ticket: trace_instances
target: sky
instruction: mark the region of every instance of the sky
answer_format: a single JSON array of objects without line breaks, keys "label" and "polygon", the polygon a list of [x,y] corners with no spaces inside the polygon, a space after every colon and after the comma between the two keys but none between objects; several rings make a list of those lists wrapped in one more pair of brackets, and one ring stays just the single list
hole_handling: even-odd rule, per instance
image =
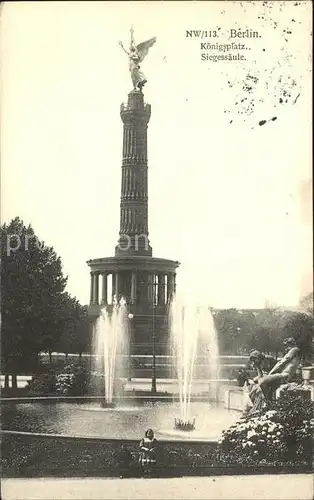
[{"label": "sky", "polygon": [[[177,289],[188,301],[200,297],[214,307],[260,308],[267,302],[282,306],[293,306],[312,289],[311,92],[311,2],[84,2],[4,2],[1,12],[1,108],[2,222],[18,216],[27,224],[31,223],[38,237],[53,247],[62,259],[64,272],[68,277],[67,290],[85,304],[89,301],[90,280],[87,259],[112,256],[118,238],[122,148],[122,125],[119,114],[120,106],[132,88],[126,55],[117,44],[121,40],[128,48],[130,27],[133,23],[136,44],[157,35],[157,41],[141,65],[148,81],[144,89],[145,101],[151,104],[152,111],[148,132],[149,198],[149,231],[154,256],[181,261],[177,279]],[[230,38],[230,29],[258,31],[259,38]],[[239,54],[246,60],[202,60],[202,55]],[[203,39],[186,35],[190,30],[202,30]],[[224,52],[224,45],[232,43],[245,47]]]}]

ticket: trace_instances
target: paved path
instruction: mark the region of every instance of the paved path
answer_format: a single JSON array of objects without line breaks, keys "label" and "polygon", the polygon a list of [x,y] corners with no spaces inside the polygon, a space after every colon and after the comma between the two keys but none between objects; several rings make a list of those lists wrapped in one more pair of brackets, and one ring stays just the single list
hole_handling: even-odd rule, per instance
[{"label": "paved path", "polygon": [[140,500],[144,499],[157,500],[179,499],[212,500],[313,500],[313,477],[309,475],[238,476],[202,477],[158,479],[41,479],[2,479],[2,500],[103,500],[128,500],[133,499]]}]

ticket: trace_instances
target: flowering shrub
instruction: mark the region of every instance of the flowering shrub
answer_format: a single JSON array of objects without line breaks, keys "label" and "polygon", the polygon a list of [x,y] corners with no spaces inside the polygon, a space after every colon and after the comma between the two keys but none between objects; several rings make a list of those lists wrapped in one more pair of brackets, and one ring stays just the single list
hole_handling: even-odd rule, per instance
[{"label": "flowering shrub", "polygon": [[80,365],[72,364],[64,367],[64,369],[57,375],[56,380],[56,394],[64,396],[78,396],[86,394],[87,390],[88,382],[88,373],[86,369]]},{"label": "flowering shrub", "polygon": [[74,381],[74,374],[72,373],[61,373],[57,376],[56,387],[56,393],[59,395],[68,396],[71,391],[72,386]]},{"label": "flowering shrub", "polygon": [[308,456],[309,460],[313,457],[314,443],[314,402],[299,395],[298,394],[288,390],[277,400],[273,406],[280,416],[283,425],[285,429],[285,438],[290,454],[297,457],[301,460]]},{"label": "flowering shrub", "polygon": [[293,465],[308,464],[312,460],[314,440],[314,403],[300,395],[291,392],[290,394],[284,394],[278,401],[274,403],[272,408],[264,413],[257,416],[249,416],[243,417],[236,423],[223,432],[218,444],[217,457],[219,462],[225,464],[235,464],[240,463],[250,465]]}]

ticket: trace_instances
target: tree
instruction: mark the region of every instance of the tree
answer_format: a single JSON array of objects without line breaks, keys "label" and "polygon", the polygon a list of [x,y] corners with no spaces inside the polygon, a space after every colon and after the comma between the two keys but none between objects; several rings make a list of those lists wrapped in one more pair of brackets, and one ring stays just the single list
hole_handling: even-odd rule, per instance
[{"label": "tree", "polygon": [[89,323],[87,311],[87,306],[83,306],[78,302],[76,298],[71,297],[68,293],[64,293],[62,299],[62,309],[59,316],[60,328],[61,333],[57,345],[57,351],[66,353],[66,363],[67,361],[67,357],[69,353],[77,353],[81,355],[84,352],[90,351],[91,345]]},{"label": "tree", "polygon": [[300,306],[303,311],[309,314],[314,315],[314,308],[313,295],[313,291],[312,291],[301,299],[300,302]]},{"label": "tree", "polygon": [[286,321],[289,316],[288,312],[276,306],[268,305],[269,306],[259,311],[256,316],[258,336],[258,341],[255,347],[265,353],[274,354],[276,358],[283,349],[283,345],[282,342],[284,333],[283,328]]},{"label": "tree", "polygon": [[218,310],[214,312],[214,319],[218,334],[220,352],[224,354],[242,354],[247,353],[252,349],[257,349],[269,354],[277,356],[282,350],[283,328],[285,323],[292,313],[271,305],[258,311],[230,309]]},{"label": "tree", "polygon": [[31,226],[26,227],[21,219],[17,217],[8,224],[3,224],[1,228],[1,258],[2,262],[1,271],[2,321],[1,352],[3,367],[6,374],[12,373],[13,386],[16,386],[16,374],[18,368],[27,367],[29,368],[39,352],[44,349],[51,350],[57,343],[60,332],[60,324],[58,316],[62,302],[62,295],[68,278],[63,277],[61,259],[56,254],[53,248],[47,246],[39,240]]},{"label": "tree", "polygon": [[240,310],[238,318],[238,325],[241,342],[241,346],[242,350],[248,353],[251,349],[256,348],[256,339],[260,339],[257,331],[257,327],[256,318],[254,312],[247,310]]},{"label": "tree", "polygon": [[215,324],[218,333],[219,347],[220,352],[226,354],[239,354],[239,350],[243,345],[242,335],[241,328],[241,316],[238,310],[234,308],[230,308],[232,309],[219,310],[215,312],[214,317]]},{"label": "tree", "polygon": [[311,315],[304,313],[299,312],[295,312],[287,321],[284,327],[284,337],[295,337],[298,347],[300,347],[304,363],[311,363],[313,359],[314,351],[313,347],[314,329],[314,319]]},{"label": "tree", "polygon": [[91,353],[92,345],[92,338],[90,325],[90,321],[88,315],[88,305],[82,306],[80,304],[79,313],[79,321],[77,333],[77,351],[81,357],[83,352],[87,352]]}]

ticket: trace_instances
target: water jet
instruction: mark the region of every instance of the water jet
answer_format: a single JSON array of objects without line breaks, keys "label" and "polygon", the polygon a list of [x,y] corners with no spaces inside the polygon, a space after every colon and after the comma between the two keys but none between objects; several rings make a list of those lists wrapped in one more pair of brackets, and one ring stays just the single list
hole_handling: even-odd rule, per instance
[{"label": "water jet", "polygon": [[[193,390],[193,386],[197,375],[196,371],[202,371],[201,376],[216,390],[216,384],[219,377],[219,358],[218,341],[211,310],[208,306],[203,307],[183,304],[175,295],[170,306],[170,340],[175,374],[178,384],[178,388],[180,404],[180,418],[175,418],[175,428],[182,430],[195,430],[195,419],[191,420],[190,413]],[[200,359],[204,360],[202,364],[197,363]]]},{"label": "water jet", "polygon": [[102,408],[112,408],[117,405],[113,402],[113,397],[116,396],[123,398],[123,392],[119,386],[121,386],[120,379],[125,377],[127,369],[126,362],[126,355],[128,348],[127,321],[127,311],[126,302],[123,298],[118,302],[115,297],[111,310],[107,307],[103,307],[94,328],[93,349],[95,355],[96,371],[100,376],[98,377],[97,388],[100,394],[104,394],[104,398],[101,403]]}]

